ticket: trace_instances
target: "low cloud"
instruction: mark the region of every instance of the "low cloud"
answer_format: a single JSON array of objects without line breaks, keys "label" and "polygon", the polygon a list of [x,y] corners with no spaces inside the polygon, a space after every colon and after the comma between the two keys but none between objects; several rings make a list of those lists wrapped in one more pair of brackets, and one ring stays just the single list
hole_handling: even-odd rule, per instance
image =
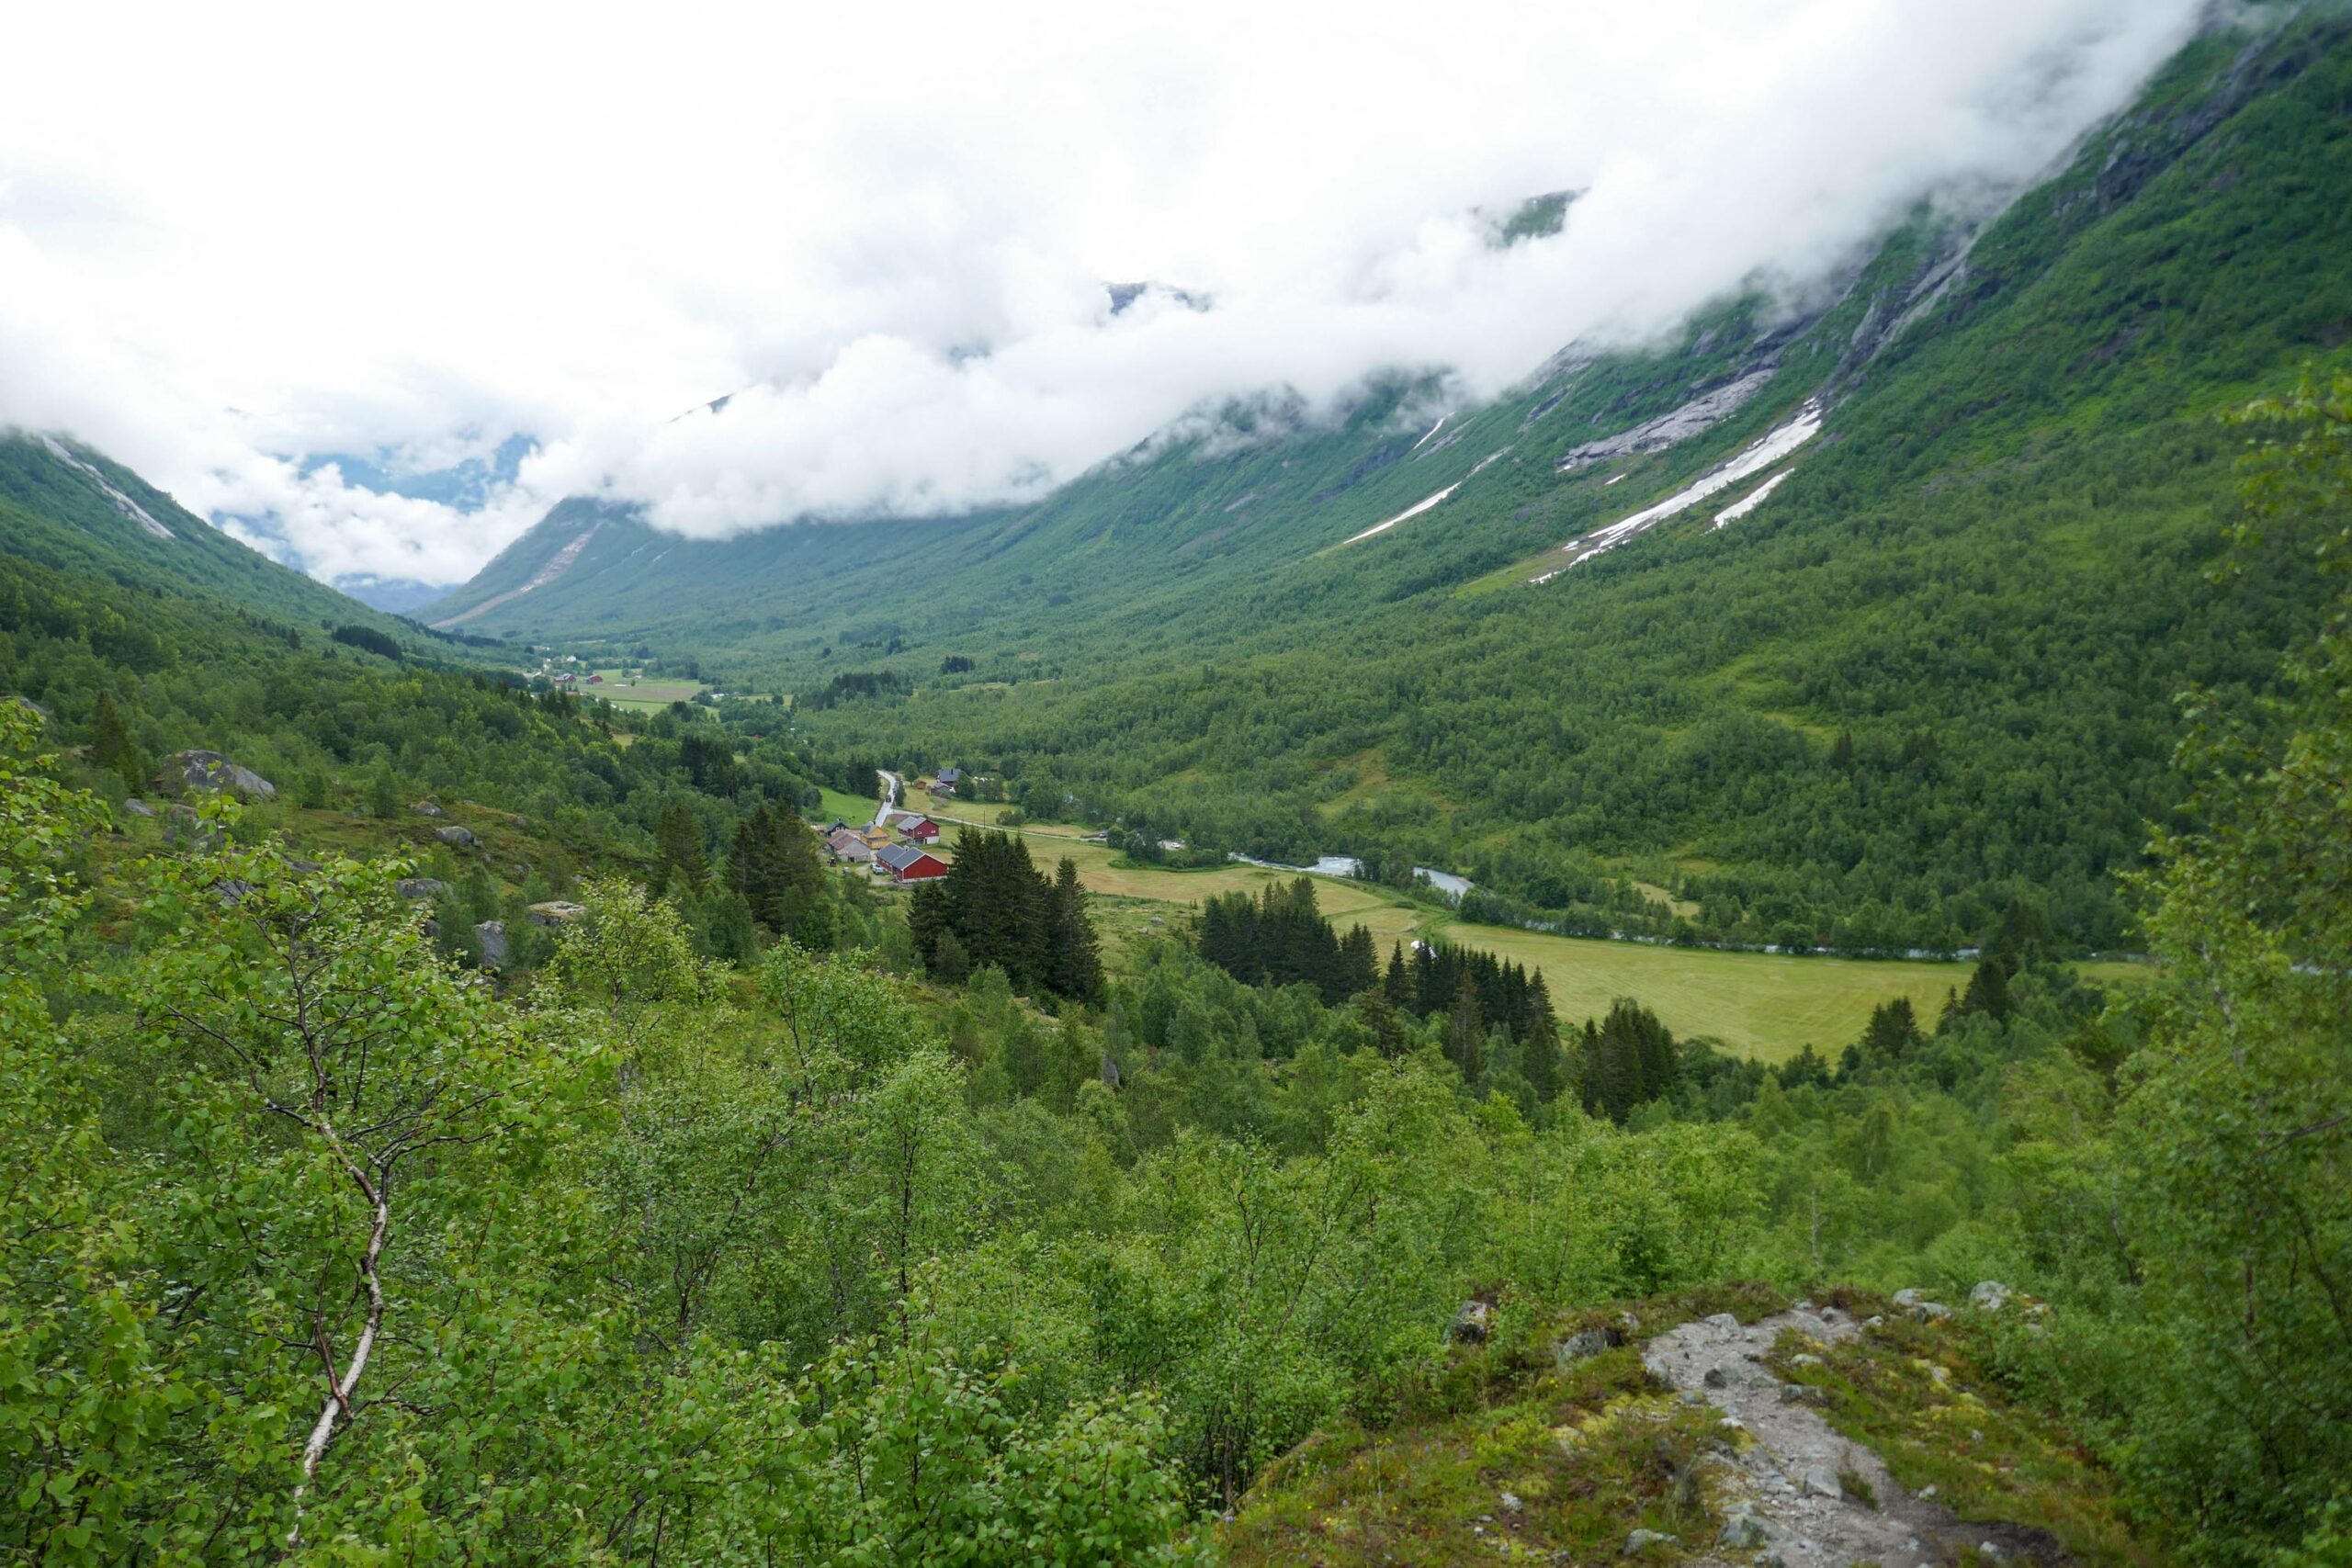
[{"label": "low cloud", "polygon": [[[281,73],[284,116],[249,123],[240,107],[272,61],[194,55],[217,115],[174,142],[74,121],[71,96],[0,110],[0,422],[71,430],[315,573],[459,581],[566,493],[639,501],[660,526],[707,538],[805,518],[935,515],[1034,499],[1208,403],[1283,388],[1310,418],[1331,412],[1376,372],[1443,369],[1461,398],[1491,396],[1577,337],[1641,342],[1758,277],[1798,292],[1843,265],[1922,198],[1984,207],[2043,170],[2189,35],[2199,0],[1990,0],[1916,6],[1882,0],[1690,1],[1628,13],[1467,13],[1436,34],[1425,11],[1366,9],[1346,26],[1212,5],[1181,38],[1103,27],[1092,12],[1020,23],[944,10],[895,52],[851,33],[656,40],[707,63],[692,94],[626,40],[489,35],[466,67],[501,94],[451,123],[397,120],[401,61],[357,86]],[[479,513],[372,491],[304,456],[385,452],[422,471],[480,455],[521,432],[541,446]],[[1560,187],[1580,191],[1557,235],[1498,250],[1482,213]],[[549,126],[572,66],[654,78]],[[178,78],[114,82],[110,113],[168,115]],[[1212,301],[1206,310],[1159,289],[1114,314],[1105,278],[1159,277]],[[753,69],[763,45],[839,64],[780,81]],[[277,129],[329,106],[314,149]],[[252,164],[260,133],[289,170]]]}]

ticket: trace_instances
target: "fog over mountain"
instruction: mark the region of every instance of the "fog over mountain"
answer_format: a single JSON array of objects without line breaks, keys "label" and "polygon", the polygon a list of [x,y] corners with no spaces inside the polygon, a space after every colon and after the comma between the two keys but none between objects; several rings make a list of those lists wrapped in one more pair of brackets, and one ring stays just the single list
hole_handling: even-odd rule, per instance
[{"label": "fog over mountain", "polygon": [[[1192,7],[1182,28],[1069,9],[895,12],[883,23],[700,16],[652,36],[612,27],[566,35],[418,11],[392,36],[356,21],[219,22],[160,12],[134,51],[110,49],[102,22],[62,9],[23,25],[22,53],[54,62],[0,104],[0,423],[65,430],[117,454],[236,534],[322,577],[458,582],[566,494],[641,501],[661,527],[711,537],[808,516],[931,515],[1036,496],[1215,399],[1280,386],[1329,411],[1376,372],[1442,370],[1451,399],[1493,394],[1579,335],[1641,341],[1749,280],[1800,296],[1917,201],[1993,205],[2117,106],[2199,23],[2200,0],[2005,0],[1898,6],[1883,0],[1684,0],[1651,7],[1362,8],[1343,26],[1233,5]],[[1578,191],[1557,234],[1498,246],[1491,214],[1547,190]],[[362,49],[383,64],[356,82],[335,62]],[[433,479],[452,470],[492,476],[458,491]],[[1167,279],[1131,299],[1106,279]]]}]

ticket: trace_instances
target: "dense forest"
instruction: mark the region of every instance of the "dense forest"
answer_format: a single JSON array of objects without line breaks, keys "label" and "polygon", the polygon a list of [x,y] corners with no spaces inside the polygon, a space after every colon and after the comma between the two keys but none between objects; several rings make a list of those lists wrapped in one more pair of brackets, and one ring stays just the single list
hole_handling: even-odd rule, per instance
[{"label": "dense forest", "polygon": [[[1142,943],[1089,986],[1057,976],[1057,889],[1013,839],[977,839],[957,908],[919,953],[907,916],[809,873],[781,761],[694,774],[657,719],[619,745],[567,702],[311,645],[310,635],[137,604],[162,649],[121,633],[121,591],[11,562],[6,674],[40,695],[0,705],[0,1156],[12,1222],[0,1235],[0,1540],[28,1562],[1129,1562],[1204,1561],[1272,1526],[1297,1446],[1322,1430],[1376,1435],[1488,1399],[1576,1314],[1635,1299],[1653,1328],[1722,1302],[2001,1281],[2035,1307],[1966,1326],[1978,1438],[2056,1422],[2073,1447],[2064,1475],[1953,1465],[1953,1493],[2093,1561],[2340,1562],[2352,1470],[2345,1041],[2352,1038],[2352,636],[2340,575],[2352,559],[2352,383],[2338,381],[2251,415],[2274,446],[2228,563],[2251,572],[2291,547],[2337,599],[2267,705],[2192,704],[2180,826],[2159,832],[2143,886],[2159,978],[2116,998],[2077,982],[2028,921],[1938,1020],[1888,1008],[1844,1054],[1768,1069],[1673,1037],[1634,998],[1597,1019],[1551,1021],[1509,968],[1453,951],[1361,964],[1295,887]],[[493,785],[575,834],[577,916],[503,972],[436,953],[405,821],[373,806]],[[184,818],[129,813],[122,761],[202,739],[322,784],[326,807],[191,796]],[[715,896],[758,909],[741,953],[718,951],[692,911]],[[1231,971],[1240,922],[1275,937],[1266,973]],[[825,952],[798,942],[811,887],[838,918]],[[1667,1506],[1704,1540],[1725,1524],[1695,1495]],[[1556,1091],[1525,1070],[1530,1045],[1551,1052]],[[561,802],[573,778],[605,783],[592,807]],[[1492,1326],[1449,1336],[1470,1301]]]}]

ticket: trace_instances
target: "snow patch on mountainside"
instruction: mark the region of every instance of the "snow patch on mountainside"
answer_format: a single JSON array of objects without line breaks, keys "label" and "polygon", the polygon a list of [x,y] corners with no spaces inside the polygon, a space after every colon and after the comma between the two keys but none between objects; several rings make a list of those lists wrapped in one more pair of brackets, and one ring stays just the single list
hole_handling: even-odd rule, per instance
[{"label": "snow patch on mountainside", "polygon": [[153,537],[168,541],[175,536],[170,528],[156,519],[135,501],[109,481],[99,469],[76,456],[66,446],[51,435],[43,434],[39,438],[51,454],[90,479],[119,513],[140,525]]},{"label": "snow patch on mountainside", "polygon": [[600,521],[592,524],[568,542],[544,563],[537,572],[519,588],[493,596],[472,608],[434,624],[436,627],[445,629],[479,616],[510,603],[560,578],[570,570],[603,525]]},{"label": "snow patch on mountainside", "polygon": [[1575,539],[1559,547],[1569,558],[1563,566],[1532,580],[1536,583],[1547,582],[1566,570],[1601,554],[1771,466],[1819,434],[1824,412],[1818,399],[1806,401],[1792,419],[1765,434],[1737,455],[1706,473],[1681,491],[1619,522]]},{"label": "snow patch on mountainside", "polygon": [[1382,533],[1400,523],[1428,511],[1445,501],[1460,488],[1461,481],[1457,481],[1404,511],[1343,540],[1342,544],[1351,544]]},{"label": "snow patch on mountainside", "polygon": [[1770,477],[1748,494],[1717,513],[1712,525],[1718,529],[1748,514],[1776,490],[1795,469],[1792,466]]}]

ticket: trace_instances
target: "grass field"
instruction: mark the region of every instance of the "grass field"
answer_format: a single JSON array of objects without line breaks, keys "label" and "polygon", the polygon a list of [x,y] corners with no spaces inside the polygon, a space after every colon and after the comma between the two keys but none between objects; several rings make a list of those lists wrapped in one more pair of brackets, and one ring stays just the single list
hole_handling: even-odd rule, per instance
[{"label": "grass field", "polygon": [[1832,1057],[1860,1036],[1876,1005],[1906,996],[1924,1021],[1931,1025],[1949,990],[1965,985],[1970,970],[1963,964],[1777,956],[1566,938],[1512,929],[1446,921],[1442,933],[1455,944],[1488,950],[1542,972],[1563,1023],[1601,1014],[1620,997],[1634,997],[1652,1009],[1679,1035],[1709,1035],[1737,1054],[1774,1062],[1794,1055],[1809,1043]]},{"label": "grass field", "polygon": [[582,689],[585,694],[596,696],[617,706],[646,711],[666,708],[673,702],[689,700],[708,688],[696,682],[642,678],[632,684],[623,684],[622,671],[616,669],[605,669],[594,672],[604,676],[605,685]]},{"label": "grass field", "polygon": [[[993,824],[1015,808],[1005,803],[985,803],[937,797],[910,783],[904,792],[904,808],[926,814]],[[1085,830],[1070,827],[1067,832],[1077,834]]]},{"label": "grass field", "polygon": [[[1618,998],[1634,997],[1651,1008],[1679,1036],[1709,1036],[1734,1053],[1768,1061],[1783,1060],[1810,1044],[1832,1058],[1860,1036],[1874,1007],[1906,996],[1930,1027],[1949,992],[1966,986],[1969,964],[1782,956],[1581,939],[1464,922],[1383,889],[1336,879],[1316,879],[1318,907],[1342,927],[1361,924],[1372,931],[1385,959],[1393,942],[1437,935],[1541,970],[1564,1026],[1604,1013]],[[1142,936],[1174,927],[1191,909],[1213,896],[1237,890],[1255,893],[1293,874],[1238,864],[1191,871],[1114,865],[1116,851],[1078,837],[1084,829],[1058,823],[1023,827],[1035,858],[1047,868],[1069,856],[1096,900],[1097,920],[1113,954]],[[2148,971],[2128,963],[2078,964],[2085,977],[2109,986],[2144,981]]]},{"label": "grass field", "polygon": [[863,798],[828,788],[820,789],[822,800],[818,819],[819,825],[836,819],[854,825],[868,822],[873,818],[878,800],[878,794]]}]

